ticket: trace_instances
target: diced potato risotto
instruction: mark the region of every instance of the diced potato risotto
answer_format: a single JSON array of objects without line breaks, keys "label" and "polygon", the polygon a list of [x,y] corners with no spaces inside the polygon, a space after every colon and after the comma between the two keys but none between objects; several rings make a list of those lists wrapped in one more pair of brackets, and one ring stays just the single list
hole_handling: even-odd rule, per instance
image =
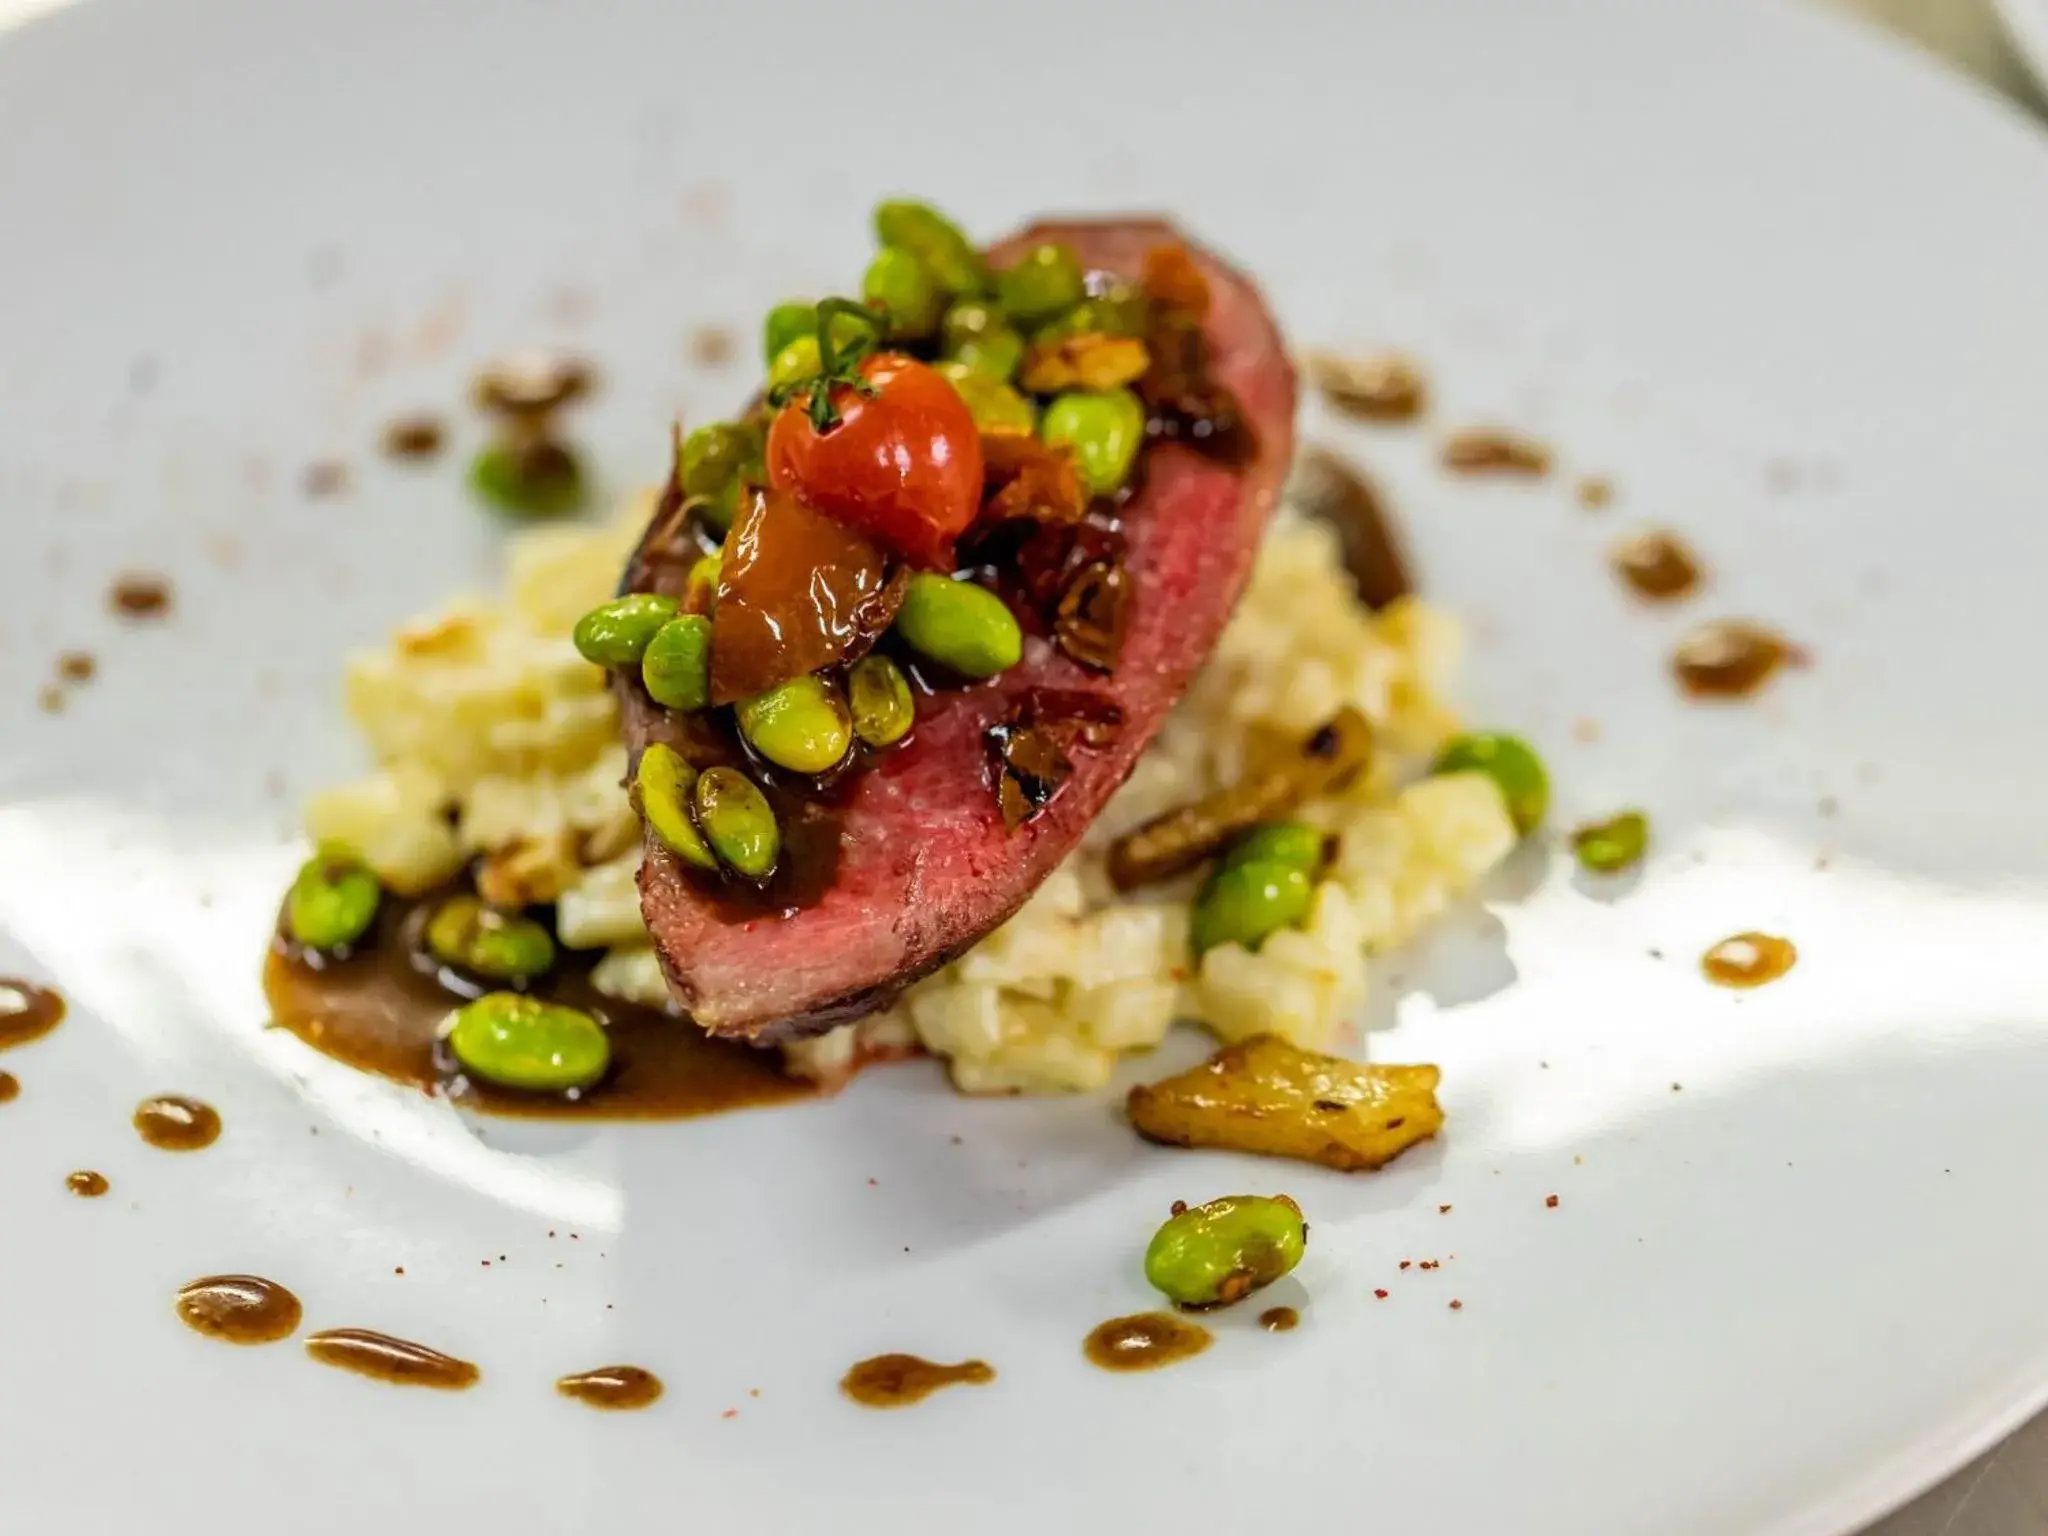
[{"label": "diced potato risotto", "polygon": [[[1306,1049],[1330,1049],[1366,996],[1369,957],[1403,942],[1509,853],[1517,837],[1494,781],[1480,774],[1412,777],[1456,724],[1443,695],[1458,658],[1456,623],[1412,598],[1375,615],[1356,599],[1331,530],[1284,512],[1264,544],[1246,596],[1207,667],[1081,846],[1012,920],[887,1011],[784,1050],[793,1071],[837,1082],[865,1059],[921,1047],[947,1060],[955,1085],[967,1092],[1086,1090],[1105,1084],[1120,1053],[1154,1047],[1177,1019],[1194,1020],[1229,1042],[1268,1032]],[[306,809],[309,834],[354,845],[391,887],[408,893],[430,888],[477,859],[480,890],[505,904],[555,903],[560,939],[572,948],[606,950],[593,979],[608,994],[660,1007],[668,995],[637,910],[638,831],[626,796],[616,708],[601,672],[579,658],[567,636],[576,618],[608,597],[651,508],[639,498],[610,527],[530,531],[513,542],[506,595],[461,600],[348,663],[346,703],[381,766],[367,778],[317,794]],[[1109,841],[1159,812],[1215,789],[1300,741],[1347,704],[1369,716],[1381,748],[1369,773],[1300,813],[1339,840],[1303,927],[1273,934],[1257,953],[1224,944],[1195,961],[1187,942],[1196,877],[1119,896],[1104,870]]]}]

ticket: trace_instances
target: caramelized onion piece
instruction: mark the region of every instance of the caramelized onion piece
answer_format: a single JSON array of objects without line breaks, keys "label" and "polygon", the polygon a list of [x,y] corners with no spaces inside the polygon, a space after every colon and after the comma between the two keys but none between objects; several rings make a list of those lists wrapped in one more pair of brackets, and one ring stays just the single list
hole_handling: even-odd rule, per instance
[{"label": "caramelized onion piece", "polygon": [[1361,601],[1377,612],[1414,589],[1397,530],[1375,486],[1357,468],[1327,449],[1309,448],[1296,463],[1292,490],[1300,505],[1335,528],[1342,546],[1345,562]]},{"label": "caramelized onion piece", "polygon": [[1158,308],[1175,311],[1198,323],[1209,310],[1210,296],[1207,282],[1185,246],[1176,242],[1155,247],[1145,256],[1141,282],[1144,293]]},{"label": "caramelized onion piece", "polygon": [[1122,712],[1114,703],[1086,691],[1043,689],[1027,690],[1006,718],[986,731],[996,796],[1007,829],[1013,832],[1040,813],[1055,800],[1074,771],[1069,753],[1080,748],[1099,748],[1112,742],[1122,723]]},{"label": "caramelized onion piece", "polygon": [[1114,670],[1129,622],[1131,585],[1121,561],[1095,560],[1077,570],[1062,593],[1054,622],[1054,639],[1060,650],[1079,664],[1104,672]]},{"label": "caramelized onion piece", "polygon": [[1161,309],[1147,340],[1150,362],[1136,389],[1147,410],[1149,434],[1199,445],[1205,452],[1231,459],[1249,452],[1246,428],[1234,397],[1210,375],[1205,337],[1199,323],[1180,311]]},{"label": "caramelized onion piece", "polygon": [[1071,524],[1081,519],[1087,500],[1072,454],[1064,448],[1051,447],[1033,435],[1000,433],[982,435],[984,470],[984,504],[980,515],[983,525],[1020,520],[1052,524]]},{"label": "caramelized onion piece", "polygon": [[1019,383],[1034,394],[1052,394],[1066,389],[1109,390],[1132,383],[1145,373],[1150,359],[1144,342],[1134,337],[1111,336],[1100,332],[1085,332],[1033,345],[1023,361]]},{"label": "caramelized onion piece", "polygon": [[1180,874],[1221,849],[1232,837],[1321,793],[1358,771],[1371,759],[1372,729],[1364,714],[1348,706],[1308,738],[1290,758],[1201,799],[1157,817],[1111,844],[1108,866],[1113,883],[1122,891]]},{"label": "caramelized onion piece", "polygon": [[892,618],[886,567],[881,551],[863,535],[808,508],[781,491],[756,490],[746,501],[725,548],[713,617],[711,691],[713,704],[727,704],[762,692],[782,682],[842,662],[868,648]]}]

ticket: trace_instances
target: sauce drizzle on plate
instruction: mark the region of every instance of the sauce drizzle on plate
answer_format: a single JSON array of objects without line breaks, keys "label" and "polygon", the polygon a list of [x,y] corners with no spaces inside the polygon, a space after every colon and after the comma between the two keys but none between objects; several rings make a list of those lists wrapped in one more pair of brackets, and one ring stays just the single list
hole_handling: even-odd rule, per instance
[{"label": "sauce drizzle on plate", "polygon": [[182,1152],[202,1149],[211,1145],[219,1136],[223,1125],[218,1112],[203,1102],[180,1095],[162,1095],[145,1100],[136,1108],[132,1120],[135,1129],[146,1143],[161,1150]]},{"label": "sauce drizzle on plate", "polygon": [[22,1045],[49,1033],[63,1020],[66,1010],[64,999],[58,992],[18,978],[0,977],[0,1050]]},{"label": "sauce drizzle on plate", "polygon": [[308,1354],[321,1363],[392,1384],[426,1387],[441,1390],[464,1390],[474,1385],[481,1375],[476,1365],[421,1344],[370,1330],[346,1328],[322,1331],[309,1336],[304,1343]]},{"label": "sauce drizzle on plate", "polygon": [[842,1393],[863,1406],[875,1408],[896,1408],[918,1402],[944,1387],[960,1384],[983,1385],[995,1379],[994,1369],[979,1359],[948,1365],[907,1354],[888,1353],[859,1362],[847,1372],[840,1382]]},{"label": "sauce drizzle on plate", "polygon": [[1154,1312],[1113,1318],[1097,1326],[1084,1340],[1084,1357],[1100,1368],[1118,1373],[1162,1368],[1201,1353],[1214,1341],[1208,1328],[1168,1313]]},{"label": "sauce drizzle on plate", "polygon": [[195,1332],[236,1344],[275,1343],[296,1331],[302,1319],[302,1304],[292,1292],[276,1282],[249,1274],[224,1274],[195,1279],[179,1289],[176,1302],[177,1315]]}]

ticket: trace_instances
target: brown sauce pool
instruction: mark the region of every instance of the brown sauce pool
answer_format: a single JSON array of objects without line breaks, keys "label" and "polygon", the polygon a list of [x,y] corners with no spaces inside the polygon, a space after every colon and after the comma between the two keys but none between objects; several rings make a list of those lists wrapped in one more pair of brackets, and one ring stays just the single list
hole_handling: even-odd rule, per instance
[{"label": "brown sauce pool", "polygon": [[244,1273],[199,1278],[180,1288],[176,1302],[177,1315],[196,1332],[236,1344],[274,1343],[296,1332],[303,1317],[301,1302],[291,1291],[274,1281]]},{"label": "brown sauce pool", "polygon": [[21,1084],[12,1073],[0,1072],[0,1103],[11,1102],[19,1096]]},{"label": "brown sauce pool", "polygon": [[1206,1327],[1162,1311],[1109,1319],[1097,1327],[1084,1340],[1083,1353],[1090,1362],[1108,1371],[1127,1372],[1157,1369],[1197,1355],[1209,1347],[1214,1337]]},{"label": "brown sauce pool", "polygon": [[223,1126],[218,1112],[202,1102],[185,1096],[165,1095],[146,1100],[137,1107],[132,1118],[134,1128],[146,1143],[161,1150],[190,1151],[209,1147],[218,1137]]},{"label": "brown sauce pool", "polygon": [[1622,540],[1613,550],[1612,561],[1617,575],[1636,595],[1651,601],[1672,601],[1694,591],[1701,580],[1701,567],[1692,552],[1676,535],[1664,530],[1650,530]]},{"label": "brown sauce pool", "polygon": [[1276,1306],[1261,1313],[1258,1320],[1261,1326],[1270,1332],[1282,1332],[1291,1331],[1298,1326],[1300,1319],[1298,1311],[1294,1308],[1285,1306]]},{"label": "brown sauce pool", "polygon": [[322,1331],[309,1336],[304,1343],[308,1354],[321,1363],[394,1384],[427,1387],[442,1390],[464,1390],[474,1385],[481,1375],[475,1364],[442,1353],[424,1345],[368,1330],[346,1328]]},{"label": "brown sauce pool", "polygon": [[60,993],[17,978],[0,977],[0,1050],[11,1048],[39,1038],[54,1029],[65,1017],[66,1005]]},{"label": "brown sauce pool", "polygon": [[839,1383],[844,1394],[861,1405],[876,1408],[894,1408],[916,1403],[945,1387],[958,1384],[983,1385],[995,1379],[994,1369],[978,1359],[946,1366],[908,1354],[890,1353],[862,1361],[849,1370]]},{"label": "brown sauce pool", "polygon": [[614,1063],[604,1082],[573,1096],[521,1094],[473,1082],[437,1049],[437,1031],[448,1013],[483,989],[433,966],[416,948],[417,915],[447,892],[415,901],[386,898],[373,941],[345,959],[305,954],[280,938],[267,956],[263,983],[274,1021],[317,1050],[353,1067],[440,1094],[463,1107],[502,1115],[626,1119],[680,1118],[807,1098],[815,1093],[813,1086],[782,1074],[777,1054],[711,1038],[674,1015],[604,997],[589,984],[589,966],[596,957],[568,953],[536,994],[595,1014],[608,1028]]},{"label": "brown sauce pool", "polygon": [[556,1383],[558,1393],[597,1409],[613,1411],[636,1410],[650,1406],[663,1395],[664,1386],[659,1377],[643,1368],[629,1365],[610,1365],[561,1377]]},{"label": "brown sauce pool", "polygon": [[1712,946],[1702,957],[1701,968],[1708,980],[1720,986],[1742,989],[1758,987],[1779,979],[1792,969],[1797,959],[1796,947],[1788,939],[1747,930],[1727,938]]},{"label": "brown sauce pool", "polygon": [[1691,697],[1728,699],[1747,697],[1757,692],[1782,666],[1804,664],[1804,654],[1775,632],[1747,621],[1731,620],[1706,624],[1683,636],[1672,658],[1673,671],[1683,690]]},{"label": "brown sauce pool", "polygon": [[104,1175],[94,1170],[77,1170],[66,1176],[65,1185],[70,1192],[82,1198],[99,1198],[110,1190],[110,1183]]}]

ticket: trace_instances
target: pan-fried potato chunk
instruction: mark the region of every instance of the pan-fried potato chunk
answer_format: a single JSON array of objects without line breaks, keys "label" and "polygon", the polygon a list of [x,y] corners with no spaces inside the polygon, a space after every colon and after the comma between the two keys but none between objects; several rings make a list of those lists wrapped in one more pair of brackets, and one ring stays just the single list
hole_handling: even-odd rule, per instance
[{"label": "pan-fried potato chunk", "polygon": [[1374,1170],[1439,1130],[1445,1118],[1434,1094],[1440,1075],[1438,1067],[1365,1064],[1302,1050],[1265,1033],[1225,1048],[1200,1066],[1162,1082],[1132,1088],[1126,1105],[1134,1127],[1147,1139],[1180,1146],[1222,1148],[1299,1159],[1343,1171]]}]

